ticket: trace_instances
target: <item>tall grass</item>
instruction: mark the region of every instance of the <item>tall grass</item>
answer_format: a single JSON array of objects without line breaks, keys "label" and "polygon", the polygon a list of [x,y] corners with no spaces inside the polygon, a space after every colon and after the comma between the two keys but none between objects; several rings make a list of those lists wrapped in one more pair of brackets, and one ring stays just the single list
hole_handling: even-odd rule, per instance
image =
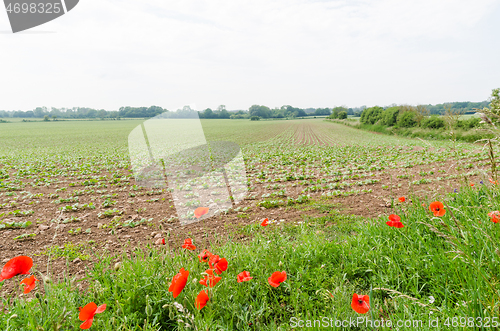
[{"label": "tall grass", "polygon": [[[1,330],[71,330],[79,328],[78,307],[92,301],[107,304],[107,310],[94,318],[94,330],[290,330],[298,320],[347,320],[361,317],[350,308],[352,293],[369,294],[371,308],[366,317],[371,320],[422,321],[422,325],[412,326],[406,329],[436,329],[429,326],[429,320],[439,318],[440,329],[456,330],[461,323],[452,325],[451,317],[498,318],[500,297],[499,287],[500,265],[499,249],[500,225],[489,221],[488,212],[498,209],[500,200],[497,186],[479,185],[465,188],[441,198],[448,212],[442,217],[434,217],[428,210],[429,200],[413,199],[413,203],[408,202],[396,205],[393,212],[401,216],[405,228],[399,229],[385,225],[387,218],[371,219],[343,215],[322,202],[310,202],[310,207],[329,212],[326,216],[307,218],[300,224],[275,223],[265,228],[256,223],[239,229],[235,235],[249,235],[253,239],[244,245],[229,238],[224,244],[213,243],[210,251],[228,259],[230,268],[222,274],[222,280],[211,290],[208,305],[199,312],[194,306],[194,299],[204,287],[197,282],[208,265],[199,262],[197,255],[202,247],[193,252],[174,247],[145,247],[135,250],[131,257],[121,256],[121,265],[108,255],[96,256],[98,260],[87,275],[88,291],[80,290],[74,280],[68,278],[60,283],[43,282],[45,293],[40,292],[21,298],[2,298],[4,313],[0,315]],[[183,267],[190,272],[188,284],[176,300],[168,290],[172,277]],[[285,270],[289,278],[277,288],[270,287],[266,279],[274,272]],[[244,270],[249,271],[254,278],[248,282],[237,283],[236,275]],[[340,327],[336,329],[377,329],[363,324],[358,327]]]},{"label": "tall grass", "polygon": [[[393,127],[389,127],[379,124],[365,124],[342,120],[333,120],[333,122],[342,124],[366,131],[375,132],[391,135],[395,135],[413,138],[421,138],[431,140],[450,140],[450,132],[444,129],[431,129],[416,127],[411,128]],[[468,130],[458,129],[454,129],[455,139],[458,141],[473,143],[479,140],[484,139],[493,138],[494,135],[483,130],[473,129]]]}]

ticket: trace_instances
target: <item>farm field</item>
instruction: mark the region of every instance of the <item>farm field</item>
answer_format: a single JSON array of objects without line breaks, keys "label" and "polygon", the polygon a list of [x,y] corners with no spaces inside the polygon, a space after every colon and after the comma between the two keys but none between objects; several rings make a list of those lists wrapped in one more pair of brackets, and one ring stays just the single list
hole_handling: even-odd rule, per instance
[{"label": "farm field", "polygon": [[[170,190],[139,187],[135,182],[128,153],[128,134],[144,120],[5,123],[0,126],[0,247],[4,264],[15,256],[28,255],[33,258],[35,271],[43,273],[37,290],[50,297],[51,307],[30,293],[23,296],[15,307],[8,298],[17,294],[17,282],[5,280],[2,286],[3,310],[17,314],[17,318],[0,317],[0,325],[6,330],[27,330],[78,329],[78,308],[86,297],[107,304],[106,312],[95,317],[95,330],[208,330],[277,330],[301,329],[291,323],[291,318],[314,319],[347,319],[361,316],[350,308],[353,292],[370,295],[370,318],[374,320],[426,320],[439,319],[440,329],[457,329],[450,317],[498,318],[498,249],[495,241],[500,235],[486,214],[497,209],[498,191],[490,182],[489,158],[481,145],[446,141],[428,141],[376,134],[317,119],[273,121],[201,120],[207,141],[229,141],[240,145],[246,169],[248,193],[242,202],[223,213],[180,227]],[[195,297],[203,287],[190,279],[186,289],[175,300],[167,290],[174,276],[182,266],[191,272],[190,277],[199,279],[204,269],[196,256],[205,248],[228,259],[229,267],[216,287],[209,289],[210,302],[200,312],[194,305]],[[267,278],[277,270],[287,272],[287,280],[275,289],[268,286]],[[433,200],[446,202],[447,214],[441,218],[429,213],[428,206]],[[386,226],[389,214],[398,214],[406,226],[402,229]],[[237,273],[250,269],[254,280],[240,284],[235,282]],[[194,208],[203,206],[196,203],[196,194],[191,187],[184,192]],[[181,248],[186,238],[191,238],[197,249],[192,252]],[[18,307],[31,306],[36,312],[30,318]],[[390,329],[363,325],[338,329]],[[406,329],[436,329],[416,325]],[[269,218],[269,226],[260,226],[264,218]]]}]

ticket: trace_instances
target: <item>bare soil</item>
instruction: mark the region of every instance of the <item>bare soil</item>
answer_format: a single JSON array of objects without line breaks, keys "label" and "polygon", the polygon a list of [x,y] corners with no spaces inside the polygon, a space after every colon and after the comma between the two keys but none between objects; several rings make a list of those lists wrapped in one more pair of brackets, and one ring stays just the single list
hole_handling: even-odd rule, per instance
[{"label": "bare soil", "polygon": [[[118,261],[122,252],[130,255],[135,247],[147,244],[155,245],[159,248],[179,249],[185,238],[192,238],[195,245],[199,248],[207,248],[212,244],[220,243],[230,236],[234,240],[245,242],[250,238],[238,231],[241,227],[265,218],[296,222],[308,217],[321,216],[321,211],[300,205],[267,209],[256,205],[260,200],[244,200],[238,206],[250,208],[244,212],[231,212],[207,218],[185,226],[166,220],[176,215],[171,194],[167,192],[156,195],[146,195],[147,190],[130,191],[128,186],[109,188],[105,194],[118,193],[111,199],[117,201],[115,206],[108,208],[101,208],[104,199],[87,194],[79,196],[79,204],[94,202],[97,208],[70,212],[60,212],[59,207],[73,204],[69,203],[56,204],[47,195],[57,192],[55,187],[46,187],[30,191],[34,194],[43,193],[43,197],[34,199],[18,200],[16,206],[7,206],[0,210],[1,213],[17,210],[34,210],[33,215],[20,217],[4,216],[3,221],[13,220],[18,221],[30,220],[34,223],[27,229],[8,229],[0,230],[0,247],[2,265],[15,256],[28,255],[34,259],[34,269],[52,275],[53,280],[61,279],[65,276],[75,276],[79,279],[85,276],[86,271],[100,254],[111,254]],[[376,176],[368,178],[380,179],[380,182],[366,186],[350,187],[357,189],[371,189],[371,193],[366,193],[326,199],[321,199],[321,192],[311,193],[313,199],[328,204],[344,213],[358,215],[369,218],[374,218],[392,213],[390,198],[415,196],[428,197],[429,202],[440,194],[451,191],[460,184],[458,180],[436,181],[426,184],[411,186],[408,179],[396,177],[405,174],[415,175],[415,179],[424,178],[418,175],[420,171],[434,171],[434,174],[424,177],[429,179],[456,173],[454,161],[450,161],[444,164],[419,165],[409,169],[387,169],[383,171],[375,172]],[[64,251],[69,243],[82,246],[78,253],[90,255],[89,259],[61,257],[51,261],[48,268],[48,248],[57,247]],[[98,217],[99,213],[116,207],[123,212],[121,222],[128,220],[154,219],[134,227],[104,227],[112,224],[117,218]],[[78,186],[70,188],[65,192],[58,192],[61,198],[67,198],[72,189],[89,189],[89,187]],[[26,233],[37,234],[33,239],[15,240],[13,238]],[[256,191],[259,195],[273,191],[264,188],[262,184],[256,184]],[[14,282],[5,282],[3,291],[11,292],[15,290]],[[63,224],[62,221],[72,216],[77,217],[80,221]],[[480,178],[475,176],[466,180],[479,185]],[[67,231],[79,228],[83,229],[80,233],[72,235]],[[157,244],[163,237],[167,240],[168,246]],[[137,193],[135,197],[130,197],[129,192]],[[439,173],[442,168],[446,173]],[[159,201],[147,202],[152,199]],[[408,200],[404,203],[413,203]],[[286,183],[292,185],[293,181]]]}]

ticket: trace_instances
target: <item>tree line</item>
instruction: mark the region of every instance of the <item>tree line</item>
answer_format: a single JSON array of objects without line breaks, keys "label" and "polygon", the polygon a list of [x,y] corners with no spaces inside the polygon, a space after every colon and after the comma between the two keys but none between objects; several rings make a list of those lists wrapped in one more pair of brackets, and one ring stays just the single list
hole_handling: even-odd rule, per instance
[{"label": "tree line", "polygon": [[424,128],[437,129],[444,128],[447,123],[457,129],[461,128],[467,130],[479,126],[481,119],[475,117],[463,120],[458,120],[459,116],[465,113],[464,111],[453,109],[449,106],[445,108],[445,120],[436,114],[432,114],[428,107],[424,105],[413,106],[409,105],[401,105],[389,107],[385,109],[377,106],[368,108],[363,111],[360,118],[360,123],[368,125],[381,125],[386,127],[403,128],[421,127]]},{"label": "tree line", "polygon": [[[309,116],[330,116],[330,118],[346,118],[348,115],[361,117],[364,111],[375,107],[369,108],[365,106],[354,108],[350,108],[343,106],[328,108],[299,108],[288,105],[284,105],[278,108],[270,108],[264,105],[253,105],[247,110],[240,110],[230,111],[226,109],[225,105],[220,105],[214,110],[207,108],[202,111],[193,110],[188,105],[176,111],[172,111],[158,106],[142,107],[120,107],[119,110],[112,110],[96,109],[85,107],[61,108],[56,108],[38,107],[32,110],[24,111],[10,111],[0,110],[0,118],[10,118],[14,117],[23,118],[84,119],[82,118],[108,119],[131,118],[151,118],[163,113],[165,117],[176,118],[187,118],[196,116],[197,113],[199,118],[210,119],[242,119],[255,118],[259,119],[274,118],[297,118]],[[473,108],[483,108],[489,105],[488,101],[481,102],[456,102],[433,105],[425,105],[430,114],[437,114],[444,115],[447,109],[464,113],[469,113],[474,112]],[[394,104],[387,107],[378,107],[384,110],[398,106]]]}]

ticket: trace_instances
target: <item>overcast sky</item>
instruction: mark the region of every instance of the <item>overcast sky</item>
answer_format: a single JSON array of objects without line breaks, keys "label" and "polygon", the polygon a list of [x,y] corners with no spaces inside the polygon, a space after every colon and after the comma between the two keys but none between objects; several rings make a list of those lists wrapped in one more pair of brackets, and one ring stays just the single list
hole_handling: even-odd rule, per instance
[{"label": "overcast sky", "polygon": [[6,11],[0,8],[0,110],[29,110],[38,106],[57,107],[89,107],[115,110],[122,106],[161,106],[172,111],[187,104],[199,110],[224,104],[229,109],[247,109],[253,104],[262,104],[271,107],[290,105],[297,107],[372,106],[396,103],[431,104],[453,101],[483,101],[489,97],[493,88],[500,87],[500,0],[357,0],[353,1],[305,0],[214,0],[201,1],[181,0],[81,0],[74,9],[56,20],[20,33],[12,35]]}]

